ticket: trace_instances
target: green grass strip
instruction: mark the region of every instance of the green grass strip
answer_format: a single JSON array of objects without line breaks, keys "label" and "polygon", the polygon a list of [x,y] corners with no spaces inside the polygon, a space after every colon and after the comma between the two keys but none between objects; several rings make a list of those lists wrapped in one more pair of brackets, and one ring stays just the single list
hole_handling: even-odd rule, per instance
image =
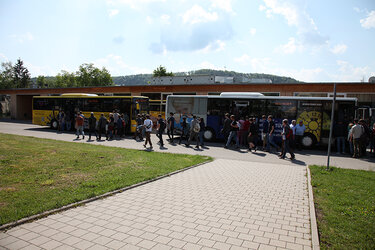
[{"label": "green grass strip", "polygon": [[67,142],[5,134],[0,134],[0,225],[4,224],[46,211],[125,187],[179,170],[212,159],[206,156],[174,154],[151,152],[79,143]]},{"label": "green grass strip", "polygon": [[322,249],[375,249],[375,172],[336,168],[332,167],[330,171],[326,171],[325,167],[315,166],[310,166],[315,205],[317,212],[317,220],[320,239],[320,245]]}]

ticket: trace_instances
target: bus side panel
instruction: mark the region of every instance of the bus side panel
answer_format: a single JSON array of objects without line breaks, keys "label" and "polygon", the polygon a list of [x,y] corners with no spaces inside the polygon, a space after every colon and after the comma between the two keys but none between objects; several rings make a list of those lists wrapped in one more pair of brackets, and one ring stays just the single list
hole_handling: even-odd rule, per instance
[{"label": "bus side panel", "polygon": [[33,110],[33,118],[32,123],[36,125],[49,126],[50,126],[51,122],[52,121],[54,116],[53,117],[53,112],[50,110]]},{"label": "bus side panel", "polygon": [[217,115],[207,115],[207,118],[206,127],[209,127],[213,129],[215,133],[215,135],[217,139],[222,139],[224,138],[222,133],[220,133],[220,132],[223,127],[222,117]]}]

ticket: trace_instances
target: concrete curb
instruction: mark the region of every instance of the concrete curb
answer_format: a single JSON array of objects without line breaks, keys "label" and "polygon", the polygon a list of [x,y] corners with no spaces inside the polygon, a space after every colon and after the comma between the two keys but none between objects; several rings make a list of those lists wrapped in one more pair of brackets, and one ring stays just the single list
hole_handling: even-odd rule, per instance
[{"label": "concrete curb", "polygon": [[313,195],[313,191],[311,183],[311,175],[309,167],[307,165],[308,190],[309,194],[309,199],[310,219],[311,230],[312,240],[312,249],[315,250],[320,250],[319,238],[317,224],[315,210]]},{"label": "concrete curb", "polygon": [[153,179],[144,181],[133,185],[116,190],[94,197],[64,206],[63,207],[51,210],[25,218],[0,226],[0,231],[5,231],[13,227],[33,221],[47,216],[73,208],[101,199],[109,197],[114,195],[137,187],[142,186],[155,181],[183,172],[188,170],[211,162],[211,160],[207,160],[207,161],[188,167],[179,170],[160,176]]}]

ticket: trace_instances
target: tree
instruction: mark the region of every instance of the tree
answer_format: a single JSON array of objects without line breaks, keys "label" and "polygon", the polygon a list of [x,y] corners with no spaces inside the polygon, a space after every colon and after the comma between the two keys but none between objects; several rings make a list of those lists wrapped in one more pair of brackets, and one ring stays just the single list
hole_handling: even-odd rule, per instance
[{"label": "tree", "polygon": [[31,80],[30,74],[27,68],[23,66],[23,61],[19,58],[16,63],[13,67],[13,82],[15,87],[18,88],[27,88],[30,86]]},{"label": "tree", "polygon": [[153,71],[153,77],[158,77],[169,76],[173,76],[175,75],[171,72],[167,73],[167,72],[166,68],[160,65],[158,68]]},{"label": "tree", "polygon": [[113,81],[111,76],[107,69],[104,66],[101,70],[97,68],[91,63],[89,64],[84,64],[80,65],[79,69],[76,73],[76,75],[77,83],[79,87],[88,86],[108,86],[113,85]]},{"label": "tree", "polygon": [[12,63],[10,62],[4,62],[0,64],[2,68],[0,72],[0,89],[7,89],[16,87],[13,84],[13,70]]},{"label": "tree", "polygon": [[44,76],[38,76],[36,80],[36,81],[37,88],[43,88],[47,87],[47,85],[46,80]]}]

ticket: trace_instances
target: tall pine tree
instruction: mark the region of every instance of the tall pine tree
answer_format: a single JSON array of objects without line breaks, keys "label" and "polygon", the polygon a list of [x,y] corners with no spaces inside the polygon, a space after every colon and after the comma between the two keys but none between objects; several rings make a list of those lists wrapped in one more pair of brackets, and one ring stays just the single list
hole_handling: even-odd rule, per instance
[{"label": "tall pine tree", "polygon": [[17,88],[29,88],[31,81],[31,80],[30,74],[27,68],[23,66],[23,61],[19,58],[16,63],[13,67],[13,77],[14,87]]}]

